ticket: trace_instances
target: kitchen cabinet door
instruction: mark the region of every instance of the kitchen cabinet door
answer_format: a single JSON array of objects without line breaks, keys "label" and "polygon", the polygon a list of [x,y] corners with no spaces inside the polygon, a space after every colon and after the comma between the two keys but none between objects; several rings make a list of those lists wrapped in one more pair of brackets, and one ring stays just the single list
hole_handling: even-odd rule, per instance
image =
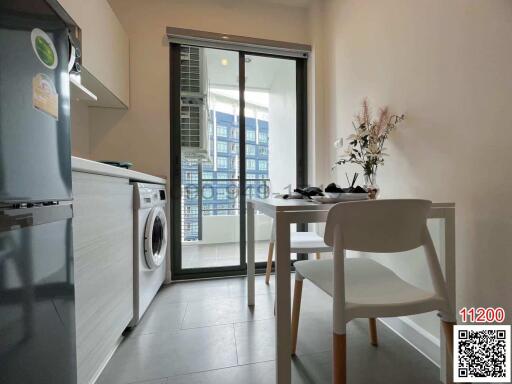
[{"label": "kitchen cabinet door", "polygon": [[129,107],[129,39],[121,24],[107,0],[59,0],[59,2],[82,30],[82,65],[85,69],[81,81],[98,96],[98,106],[101,106],[103,99],[109,99],[108,95],[102,98],[102,89],[97,89],[98,85],[103,85],[119,102],[119,107]]}]

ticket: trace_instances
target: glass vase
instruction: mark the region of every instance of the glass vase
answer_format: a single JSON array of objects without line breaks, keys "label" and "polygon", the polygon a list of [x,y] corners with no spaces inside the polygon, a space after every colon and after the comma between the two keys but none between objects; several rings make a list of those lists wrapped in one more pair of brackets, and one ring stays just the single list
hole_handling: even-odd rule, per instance
[{"label": "glass vase", "polygon": [[369,198],[372,199],[376,199],[379,197],[380,193],[380,188],[376,182],[377,176],[376,172],[371,174],[366,174],[364,175],[365,183],[365,189],[367,190]]}]

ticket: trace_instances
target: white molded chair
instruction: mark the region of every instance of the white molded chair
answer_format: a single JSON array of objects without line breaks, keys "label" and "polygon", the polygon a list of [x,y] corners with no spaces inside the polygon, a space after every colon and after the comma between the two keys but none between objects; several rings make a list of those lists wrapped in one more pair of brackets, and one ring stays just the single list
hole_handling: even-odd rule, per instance
[{"label": "white molded chair", "polygon": [[[326,244],[334,247],[334,260],[306,261],[295,262],[296,275],[292,317],[292,354],[296,349],[303,279],[308,279],[333,298],[333,384],[346,384],[346,324],[354,318],[370,318],[404,316],[439,310],[447,342],[448,355],[452,357],[453,341],[453,327],[456,318],[433,243],[427,228],[427,217],[432,202],[425,200],[379,200],[339,203],[329,211],[324,239]],[[435,292],[429,292],[414,286],[404,281],[392,271],[375,261],[367,258],[345,258],[345,250],[379,253],[393,253],[411,250],[421,246],[425,250],[429,271]]]},{"label": "white molded chair", "polygon": [[[290,253],[303,253],[307,254],[314,253],[316,254],[316,260],[320,259],[320,253],[327,252],[332,252],[333,248],[325,244],[324,240],[321,236],[314,232],[290,232]],[[272,269],[273,256],[275,241],[275,224],[273,221],[271,232],[271,236],[269,244],[265,278],[265,282],[268,286]]]}]

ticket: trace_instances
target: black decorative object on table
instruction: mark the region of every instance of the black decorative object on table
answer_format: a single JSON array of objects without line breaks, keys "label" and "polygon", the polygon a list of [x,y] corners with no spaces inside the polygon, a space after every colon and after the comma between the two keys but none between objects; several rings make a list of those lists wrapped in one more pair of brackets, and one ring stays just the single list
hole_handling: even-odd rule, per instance
[{"label": "black decorative object on table", "polygon": [[[325,189],[326,194],[327,193],[367,193],[367,190],[360,186],[353,187],[353,183],[350,187],[345,188],[341,188],[334,183],[330,183]],[[355,176],[354,181],[355,183],[356,178]]]},{"label": "black decorative object on table", "polygon": [[315,187],[307,187],[302,189],[298,188],[297,188],[293,191],[300,194],[304,197],[310,200],[312,196],[324,196],[323,192],[322,192],[321,188]]}]

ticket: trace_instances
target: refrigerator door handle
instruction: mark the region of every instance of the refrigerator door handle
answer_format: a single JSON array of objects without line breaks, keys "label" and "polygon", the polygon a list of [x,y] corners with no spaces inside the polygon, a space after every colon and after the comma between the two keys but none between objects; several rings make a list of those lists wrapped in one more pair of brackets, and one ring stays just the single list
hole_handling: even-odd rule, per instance
[{"label": "refrigerator door handle", "polygon": [[55,222],[71,218],[73,217],[73,211],[72,204],[63,204],[47,206],[37,206],[26,208],[14,208],[0,209],[0,233],[22,228]]}]

